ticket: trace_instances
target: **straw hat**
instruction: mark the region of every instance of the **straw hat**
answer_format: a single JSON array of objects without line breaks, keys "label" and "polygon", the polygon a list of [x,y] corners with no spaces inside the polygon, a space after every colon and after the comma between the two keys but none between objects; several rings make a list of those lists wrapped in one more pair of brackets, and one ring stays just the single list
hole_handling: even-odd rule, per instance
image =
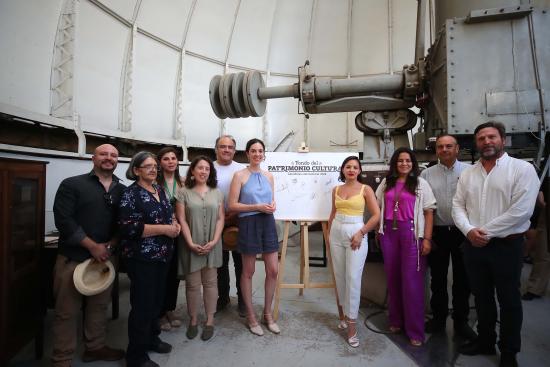
[{"label": "straw hat", "polygon": [[113,265],[110,261],[100,262],[95,261],[92,257],[76,266],[73,275],[73,279],[76,289],[82,294],[86,296],[90,296],[98,294],[106,290],[113,282],[115,278],[115,270]]},{"label": "straw hat", "polygon": [[224,229],[222,235],[222,242],[224,250],[232,251],[237,249],[238,229],[238,227],[234,226],[229,226]]}]

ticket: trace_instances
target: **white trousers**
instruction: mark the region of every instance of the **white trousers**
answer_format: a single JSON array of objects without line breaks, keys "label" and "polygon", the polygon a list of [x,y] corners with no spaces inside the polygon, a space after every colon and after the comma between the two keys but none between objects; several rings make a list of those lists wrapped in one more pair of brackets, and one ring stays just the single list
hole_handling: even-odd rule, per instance
[{"label": "white trousers", "polygon": [[368,243],[367,236],[364,237],[359,249],[355,250],[351,250],[351,238],[364,224],[362,216],[348,216],[337,213],[332,223],[329,237],[331,250],[333,267],[336,283],[337,293],[345,315],[350,319],[356,319],[358,315],[361,291],[361,282],[363,270],[368,252]]}]

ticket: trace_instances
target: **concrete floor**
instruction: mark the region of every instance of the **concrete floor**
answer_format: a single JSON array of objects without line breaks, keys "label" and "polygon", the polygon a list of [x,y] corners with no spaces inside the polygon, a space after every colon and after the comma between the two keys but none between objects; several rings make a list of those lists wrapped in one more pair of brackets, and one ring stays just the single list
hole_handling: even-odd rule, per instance
[{"label": "concrete floor", "polygon": [[[358,329],[361,346],[355,349],[348,346],[345,340],[345,333],[336,328],[338,320],[333,289],[307,289],[302,297],[298,295],[298,290],[288,289],[281,291],[280,315],[278,323],[282,330],[280,335],[272,334],[264,328],[265,336],[258,337],[250,333],[245,326],[245,319],[238,316],[236,308],[236,297],[234,287],[232,291],[232,303],[229,308],[217,314],[215,337],[206,343],[198,337],[190,341],[185,336],[187,318],[185,306],[184,283],[180,285],[178,312],[183,316],[185,326],[162,333],[161,338],[174,346],[173,351],[169,355],[150,354],[151,358],[162,366],[171,367],[191,366],[195,367],[208,366],[316,366],[412,366],[498,366],[498,357],[469,357],[456,354],[456,348],[461,341],[454,338],[452,330],[452,320],[448,322],[447,335],[428,336],[426,344],[420,348],[411,347],[404,335],[388,335],[383,333],[387,328],[387,315],[380,307],[368,302],[360,310]],[[520,365],[529,367],[548,366],[548,353],[550,349],[550,297],[524,302],[524,320],[522,334],[523,348],[518,357]],[[108,341],[111,346],[125,348],[127,341],[127,325],[129,280],[121,274],[120,287],[120,318],[108,323]],[[8,367],[28,367],[49,366],[49,356],[51,352],[51,330],[52,310],[48,311],[46,322],[45,358],[38,361],[33,359],[33,343],[29,344],[9,363]],[[296,243],[300,239],[296,236],[290,240],[284,282],[297,282],[299,249]],[[254,280],[253,301],[260,318],[263,305],[263,263],[258,260]],[[376,279],[381,276],[381,264],[368,264],[365,276],[370,279],[368,287],[384,287],[385,281]],[[73,362],[74,367],[84,366],[105,367],[123,366],[124,362],[99,362],[88,364],[81,362],[82,345]],[[327,281],[329,277],[327,268],[312,267],[311,280],[315,282]],[[311,257],[320,255],[320,235],[311,232],[311,247],[319,253],[312,252]],[[530,266],[524,266],[524,277],[530,270]]]}]

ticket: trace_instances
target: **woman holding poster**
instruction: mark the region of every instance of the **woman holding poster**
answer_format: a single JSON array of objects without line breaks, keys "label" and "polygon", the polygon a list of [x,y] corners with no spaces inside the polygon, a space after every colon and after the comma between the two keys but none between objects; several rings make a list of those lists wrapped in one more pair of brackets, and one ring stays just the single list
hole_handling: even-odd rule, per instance
[{"label": "woman holding poster", "polygon": [[[338,329],[347,329],[347,343],[354,348],[359,346],[356,324],[360,300],[362,273],[368,251],[367,233],[376,228],[379,222],[380,212],[373,190],[363,183],[360,175],[362,171],[359,159],[355,156],[349,156],[343,162],[340,169],[339,181],[344,184],[335,187],[332,192],[332,208],[329,220],[329,239],[332,256],[332,260],[338,296],[342,306],[338,306],[345,316],[338,325]],[[364,223],[364,213],[366,209],[370,215],[368,221]]]},{"label": "woman holding poster", "polygon": [[273,319],[271,310],[278,272],[278,241],[273,213],[276,208],[274,198],[274,180],[272,174],[261,169],[260,165],[265,157],[265,145],[260,139],[250,139],[246,145],[246,152],[249,162],[249,166],[242,170],[235,172],[230,188],[229,197],[229,210],[239,213],[238,248],[242,256],[241,292],[247,311],[248,327],[252,333],[259,336],[263,335],[263,329],[258,323],[252,305],[252,279],[255,269],[256,255],[261,253],[264,261],[266,277],[265,282],[265,299],[263,315],[263,322],[271,333],[280,334],[280,329]]}]

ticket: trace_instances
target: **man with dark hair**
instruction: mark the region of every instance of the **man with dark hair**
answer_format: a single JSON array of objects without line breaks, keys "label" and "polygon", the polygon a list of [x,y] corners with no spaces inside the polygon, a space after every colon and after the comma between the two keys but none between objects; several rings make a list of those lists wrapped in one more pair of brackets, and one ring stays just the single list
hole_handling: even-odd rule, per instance
[{"label": "man with dark hair", "polygon": [[[226,212],[225,219],[225,227],[237,225],[237,213],[233,213],[228,210],[228,199],[230,186],[234,173],[244,168],[244,165],[233,160],[236,150],[236,141],[231,135],[222,135],[216,139],[215,145],[216,159],[214,165],[217,173],[218,183],[218,187],[224,195],[225,208]],[[245,304],[242,300],[242,296],[240,288],[240,281],[242,270],[242,259],[241,255],[237,250],[229,251],[224,248],[223,253],[223,263],[222,267],[218,268],[218,290],[219,294],[217,302],[217,311],[223,310],[230,302],[229,291],[230,291],[229,260],[230,253],[232,254],[235,270],[235,276],[238,300],[238,310],[240,315],[244,317],[246,314]]]},{"label": "man with dark hair", "polygon": [[471,165],[457,161],[459,146],[455,138],[450,135],[440,135],[436,141],[436,152],[439,162],[423,171],[420,175],[430,184],[437,201],[437,207],[434,218],[433,239],[432,250],[428,256],[428,262],[431,273],[431,288],[432,294],[430,303],[433,314],[433,318],[426,323],[426,332],[431,333],[441,332],[445,330],[449,299],[447,291],[447,277],[450,257],[452,260],[453,281],[452,290],[452,297],[454,328],[456,334],[466,339],[474,339],[476,335],[468,324],[470,290],[466,273],[464,266],[462,244],[466,238],[454,224],[451,213],[452,207],[452,199],[455,193],[458,180],[462,171]]},{"label": "man with dark hair", "polygon": [[[89,173],[65,179],[60,185],[56,194],[53,209],[56,227],[60,232],[58,253],[54,270],[54,283],[55,311],[53,325],[53,347],[52,360],[54,367],[70,367],[77,345],[77,316],[81,308],[83,297],[75,288],[73,280],[74,270],[78,264],[92,257],[100,263],[110,258],[110,248],[116,244],[115,237],[118,205],[124,187],[113,173],[118,163],[118,150],[108,143],[96,148],[92,157],[93,168]],[[84,337],[85,351],[82,358],[83,362],[121,360],[124,356],[124,351],[110,348],[105,345],[106,331],[106,313],[112,290],[112,285],[97,295],[86,297],[84,321]]]},{"label": "man with dark hair", "polygon": [[528,230],[539,187],[538,177],[532,165],[524,161],[510,157],[504,152],[505,132],[504,126],[497,122],[488,122],[475,128],[475,145],[480,154],[480,160],[461,174],[453,202],[452,215],[456,225],[467,238],[464,247],[464,257],[466,269],[474,296],[478,318],[478,338],[460,347],[459,352],[466,355],[495,354],[497,312],[495,298],[496,291],[500,309],[500,321],[499,348],[501,352],[500,367],[517,366],[516,354],[520,351],[521,343],[522,307],[520,289],[520,280],[523,256],[524,233]]}]

